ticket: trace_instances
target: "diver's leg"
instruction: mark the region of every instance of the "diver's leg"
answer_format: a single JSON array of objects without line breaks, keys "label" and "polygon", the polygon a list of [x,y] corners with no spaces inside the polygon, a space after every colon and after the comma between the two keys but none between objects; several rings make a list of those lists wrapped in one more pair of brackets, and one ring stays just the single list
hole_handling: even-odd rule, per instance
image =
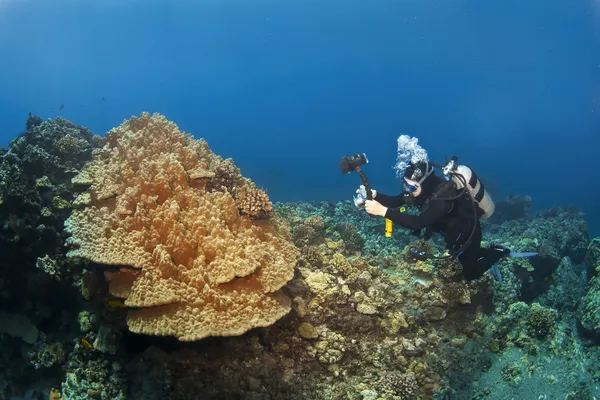
[{"label": "diver's leg", "polygon": [[481,248],[479,245],[473,244],[464,258],[466,251],[459,258],[459,260],[463,266],[463,275],[466,280],[472,280],[480,277],[497,262],[502,258],[508,256],[509,252],[502,248]]},{"label": "diver's leg", "polygon": [[457,257],[463,266],[463,275],[466,280],[471,280],[479,278],[499,260],[511,252],[501,248],[481,248],[482,233],[479,221],[477,221],[477,224],[473,233],[470,246]]},{"label": "diver's leg", "polygon": [[[471,239],[471,244],[457,257],[463,268],[463,276],[468,280],[476,279],[480,275],[477,266],[477,260],[480,248],[482,236],[481,227],[478,220]],[[464,233],[465,241],[468,236]],[[463,229],[468,229],[468,227],[464,227]],[[458,247],[458,244],[454,245]]]},{"label": "diver's leg", "polygon": [[477,278],[481,276],[478,269],[477,256],[479,248],[479,244],[473,244],[457,257],[462,266],[462,273],[464,278],[469,281]]}]

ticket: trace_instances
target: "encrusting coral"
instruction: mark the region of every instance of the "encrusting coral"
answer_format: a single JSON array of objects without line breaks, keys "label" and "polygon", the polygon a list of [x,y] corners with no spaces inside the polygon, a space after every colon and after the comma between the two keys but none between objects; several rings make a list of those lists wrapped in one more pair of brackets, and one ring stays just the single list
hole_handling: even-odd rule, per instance
[{"label": "encrusting coral", "polygon": [[74,211],[64,225],[72,235],[70,256],[84,258],[96,263],[122,267],[118,272],[110,273],[110,291],[115,296],[125,298],[125,306],[137,308],[129,311],[127,321],[130,331],[154,335],[172,335],[183,341],[198,340],[208,336],[225,336],[240,335],[252,328],[270,326],[290,310],[290,300],[279,291],[293,276],[298,251],[291,242],[285,228],[272,216],[272,206],[266,194],[258,189],[250,179],[243,177],[231,161],[224,160],[210,150],[206,142],[180,131],[175,123],[158,114],[143,113],[139,118],[133,117],[106,134],[107,143],[75,178],[73,182],[90,186],[75,202],[84,208]]}]

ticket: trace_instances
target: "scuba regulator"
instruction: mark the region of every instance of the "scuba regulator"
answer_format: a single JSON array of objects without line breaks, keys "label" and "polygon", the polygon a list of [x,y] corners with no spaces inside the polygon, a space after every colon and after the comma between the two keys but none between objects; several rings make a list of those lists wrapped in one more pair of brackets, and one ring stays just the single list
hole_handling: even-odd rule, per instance
[{"label": "scuba regulator", "polygon": [[[356,196],[353,196],[354,203],[357,208],[364,207],[366,200],[372,200],[373,198],[371,188],[365,173],[362,169],[361,166],[368,163],[368,159],[365,153],[359,153],[349,156],[343,156],[341,161],[338,163],[342,174],[347,174],[353,171],[357,171],[363,183],[364,189],[359,190]],[[386,218],[385,235],[387,237],[391,237],[392,233],[392,221]]]}]

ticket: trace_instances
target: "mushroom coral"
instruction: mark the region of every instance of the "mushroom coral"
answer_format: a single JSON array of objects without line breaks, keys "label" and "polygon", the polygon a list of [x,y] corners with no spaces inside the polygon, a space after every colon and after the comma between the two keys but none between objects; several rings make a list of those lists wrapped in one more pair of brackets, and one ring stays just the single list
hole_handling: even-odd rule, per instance
[{"label": "mushroom coral", "polygon": [[128,308],[127,325],[132,332],[154,335],[173,336],[182,341],[198,340],[210,336],[229,336],[240,335],[252,328],[269,326],[289,312],[291,301],[280,290],[293,276],[298,250],[291,242],[286,227],[273,217],[272,205],[266,194],[249,179],[244,177],[230,159],[224,159],[213,153],[204,139],[195,139],[163,116],[144,112],[139,117],[133,117],[107,133],[105,146],[94,154],[93,158],[73,179],[74,183],[85,185],[86,189],[72,203],[78,206],[64,224],[71,236],[68,240],[70,257],[82,257],[95,263],[122,267],[110,277],[110,294],[124,299],[124,303]]}]

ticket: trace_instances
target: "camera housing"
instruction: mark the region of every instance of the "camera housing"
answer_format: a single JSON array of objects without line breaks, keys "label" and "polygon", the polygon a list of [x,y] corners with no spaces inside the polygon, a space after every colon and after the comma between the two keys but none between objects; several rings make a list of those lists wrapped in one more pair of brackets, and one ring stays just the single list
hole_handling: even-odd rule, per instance
[{"label": "camera housing", "polygon": [[365,153],[359,153],[349,156],[344,156],[339,164],[341,172],[345,174],[349,173],[369,162]]}]

